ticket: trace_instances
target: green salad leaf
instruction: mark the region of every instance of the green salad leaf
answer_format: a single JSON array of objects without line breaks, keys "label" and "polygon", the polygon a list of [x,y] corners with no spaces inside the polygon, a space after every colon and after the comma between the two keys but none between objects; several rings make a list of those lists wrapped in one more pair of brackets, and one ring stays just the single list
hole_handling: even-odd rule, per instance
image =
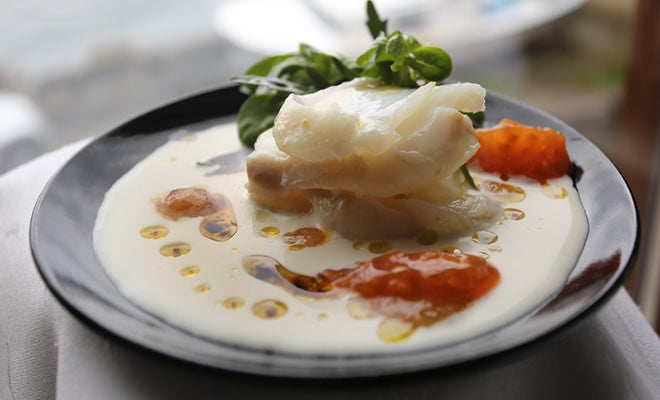
[{"label": "green salad leaf", "polygon": [[374,40],[367,50],[354,60],[328,54],[320,51],[309,45],[301,43],[297,52],[267,57],[252,65],[243,76],[234,78],[233,81],[240,83],[242,91],[249,96],[240,109],[238,116],[239,137],[245,145],[252,147],[260,134],[272,126],[278,111],[289,94],[307,94],[360,77],[368,77],[380,80],[383,84],[403,87],[416,88],[430,81],[441,82],[450,75],[452,67],[451,57],[443,50],[433,46],[422,46],[415,38],[397,31],[387,34],[387,20],[381,19],[372,1],[368,0],[366,6],[367,20],[366,25]]}]

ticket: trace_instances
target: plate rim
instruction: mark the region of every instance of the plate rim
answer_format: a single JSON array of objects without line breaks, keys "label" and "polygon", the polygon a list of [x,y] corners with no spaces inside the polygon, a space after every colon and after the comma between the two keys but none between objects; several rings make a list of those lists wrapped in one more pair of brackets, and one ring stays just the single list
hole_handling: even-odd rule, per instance
[{"label": "plate rim", "polygon": [[[327,370],[316,366],[314,370],[303,370],[304,374],[300,374],[301,368],[271,362],[234,365],[228,368],[227,363],[211,364],[153,347],[112,329],[88,315],[63,293],[62,288],[54,270],[45,266],[46,262],[40,262],[39,246],[37,234],[40,211],[55,179],[84,151],[99,142],[119,134],[121,130],[138,120],[149,117],[155,113],[202,96],[219,96],[228,91],[238,92],[236,84],[225,84],[215,88],[184,96],[154,108],[131,119],[102,135],[98,136],[81,148],[51,176],[39,195],[30,216],[29,231],[30,251],[36,268],[51,293],[74,316],[105,336],[118,340],[135,348],[189,364],[230,372],[248,373],[269,376],[307,378],[357,378],[401,374],[416,373],[427,370],[460,368],[478,362],[493,360],[513,354],[527,351],[561,332],[566,332],[591,316],[614,295],[630,272],[638,256],[640,236],[639,215],[635,201],[627,182],[615,165],[592,143],[581,134],[567,124],[550,114],[517,100],[490,90],[487,92],[493,101],[504,102],[537,115],[554,123],[568,127],[576,134],[609,162],[609,167],[613,169],[624,184],[627,196],[630,200],[635,217],[635,236],[629,256],[617,270],[618,274],[615,279],[609,281],[609,286],[593,301],[577,314],[540,334],[508,348],[496,350],[476,357],[443,364],[426,363],[417,369],[406,368],[378,369],[367,371],[365,367],[341,367],[329,365]],[[395,356],[408,355],[412,352],[394,352],[378,358],[368,354],[367,359],[386,359]],[[294,362],[302,358],[318,360],[318,355],[306,356],[293,353]],[[285,352],[273,351],[275,355],[288,359],[293,355]],[[326,357],[330,360],[339,360],[344,362],[352,358],[344,356],[340,357]],[[262,349],[251,349],[259,354],[269,354],[272,352]],[[225,344],[212,339],[202,338],[213,343],[225,346]],[[425,351],[434,349],[421,349]]]}]

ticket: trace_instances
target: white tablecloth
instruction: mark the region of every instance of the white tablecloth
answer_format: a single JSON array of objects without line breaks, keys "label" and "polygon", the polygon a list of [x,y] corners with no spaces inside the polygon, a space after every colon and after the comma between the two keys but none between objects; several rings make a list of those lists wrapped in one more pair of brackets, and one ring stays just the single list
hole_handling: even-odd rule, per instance
[{"label": "white tablecloth", "polygon": [[96,333],[67,312],[52,296],[40,278],[31,256],[28,237],[30,215],[40,191],[53,173],[85,143],[74,144],[42,157],[0,177],[0,351],[0,399],[106,399],[247,398],[264,397],[279,399],[407,398],[482,399],[660,399],[660,341],[625,291],[621,290],[596,314],[553,340],[540,344],[529,351],[504,357],[497,362],[476,363],[464,368],[369,380],[311,381],[265,378],[195,367],[148,353]]}]

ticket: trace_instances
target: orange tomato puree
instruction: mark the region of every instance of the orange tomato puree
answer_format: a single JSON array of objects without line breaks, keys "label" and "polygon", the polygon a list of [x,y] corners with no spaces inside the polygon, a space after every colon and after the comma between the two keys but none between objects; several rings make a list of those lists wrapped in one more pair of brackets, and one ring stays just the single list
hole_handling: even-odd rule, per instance
[{"label": "orange tomato puree", "polygon": [[486,129],[479,129],[475,132],[481,147],[469,162],[478,161],[481,168],[488,172],[499,173],[502,179],[506,180],[513,175],[523,175],[535,180],[542,184],[546,183],[548,179],[560,177],[570,172],[571,163],[566,148],[564,135],[550,128],[540,128],[524,125],[509,119],[504,119],[496,126]]},{"label": "orange tomato puree", "polygon": [[372,308],[381,315],[410,322],[417,326],[428,326],[454,313],[463,309],[495,287],[501,278],[498,270],[482,258],[474,255],[429,251],[416,253],[392,252],[358,264],[356,267],[337,270],[325,270],[319,274],[319,278],[330,281],[333,286],[354,292],[367,301]]}]

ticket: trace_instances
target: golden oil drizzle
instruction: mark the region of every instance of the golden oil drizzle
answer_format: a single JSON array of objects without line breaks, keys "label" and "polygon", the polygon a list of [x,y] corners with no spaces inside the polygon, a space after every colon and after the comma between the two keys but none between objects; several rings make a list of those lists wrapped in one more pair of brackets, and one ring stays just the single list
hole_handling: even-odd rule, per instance
[{"label": "golden oil drizzle", "polygon": [[316,317],[317,320],[319,321],[323,321],[328,319],[328,314],[323,312],[320,312]]},{"label": "golden oil drizzle", "polygon": [[184,277],[189,278],[193,277],[199,274],[200,270],[201,269],[197,266],[193,265],[186,267],[183,268],[179,271],[180,275]]},{"label": "golden oil drizzle", "polygon": [[261,228],[260,233],[261,236],[267,238],[274,238],[278,236],[280,232],[279,228],[275,226],[268,226]]},{"label": "golden oil drizzle", "polygon": [[204,294],[209,292],[211,289],[211,285],[207,283],[204,283],[197,285],[194,289],[196,293],[200,294]]},{"label": "golden oil drizzle", "polygon": [[170,162],[174,162],[178,161],[178,157],[174,156],[169,159]]},{"label": "golden oil drizzle", "polygon": [[435,244],[438,240],[438,235],[436,231],[432,230],[427,230],[421,234],[416,237],[416,241],[418,244],[427,246]]},{"label": "golden oil drizzle", "polygon": [[369,244],[368,249],[371,253],[378,254],[382,254],[386,253],[391,250],[392,250],[393,246],[391,242],[387,241],[374,241]]},{"label": "golden oil drizzle", "polygon": [[498,239],[498,236],[494,233],[490,231],[477,231],[472,235],[472,239],[474,243],[481,244],[491,244],[495,243]]},{"label": "golden oil drizzle", "polygon": [[172,258],[179,257],[187,254],[191,251],[192,247],[188,243],[182,242],[175,242],[162,246],[159,251],[163,256]]},{"label": "golden oil drizzle", "polygon": [[410,337],[415,330],[415,326],[412,323],[396,319],[387,318],[381,322],[378,327],[378,337],[385,342],[392,343],[400,342]]},{"label": "golden oil drizzle", "polygon": [[224,308],[232,310],[240,309],[244,306],[245,302],[243,298],[236,296],[232,296],[218,302],[218,304],[221,304]]},{"label": "golden oil drizzle", "polygon": [[313,276],[304,275],[290,270],[271,257],[259,255],[250,255],[243,258],[243,267],[246,272],[252,276],[258,279],[276,286],[299,298],[307,300],[316,300],[339,297],[340,293],[337,291],[332,291],[332,285],[326,280]]},{"label": "golden oil drizzle", "polygon": [[252,307],[252,311],[253,315],[259,318],[264,319],[275,319],[279,318],[283,316],[288,312],[288,308],[286,304],[278,300],[271,299],[267,299],[255,303]]},{"label": "golden oil drizzle", "polygon": [[525,218],[526,214],[522,210],[515,208],[504,208],[503,212],[504,214],[504,218],[507,220],[521,220]]},{"label": "golden oil drizzle", "polygon": [[352,244],[353,249],[358,251],[363,250],[366,248],[366,243],[362,241],[358,240],[357,240],[352,243]]},{"label": "golden oil drizzle", "polygon": [[205,237],[214,241],[223,242],[228,240],[234,236],[238,229],[238,223],[232,206],[230,202],[225,196],[219,195],[214,195],[219,209],[211,214],[205,216],[200,224],[199,229],[200,233]]},{"label": "golden oil drizzle", "polygon": [[568,190],[563,187],[559,185],[547,184],[542,187],[542,190],[545,195],[551,199],[560,200],[564,199],[568,197]]},{"label": "golden oil drizzle", "polygon": [[140,235],[144,238],[152,240],[161,238],[167,236],[169,232],[168,228],[162,225],[152,225],[144,228],[140,230]]},{"label": "golden oil drizzle", "polygon": [[479,190],[499,202],[511,202],[509,203],[521,202],[525,199],[526,193],[522,187],[506,183],[488,180],[485,180],[479,183]]}]

